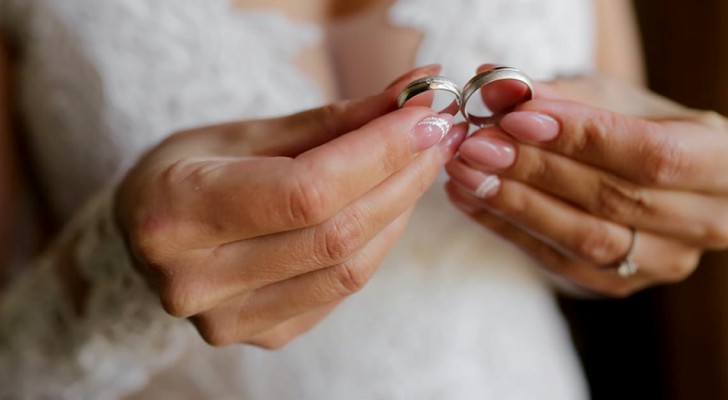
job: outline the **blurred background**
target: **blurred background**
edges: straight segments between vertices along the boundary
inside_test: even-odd
[[[728,399],[728,254],[707,254],[696,274],[686,282],[668,287],[654,289],[622,301],[580,301],[561,299],[562,308],[571,319],[573,332],[591,382],[593,399],[665,399],[669,400]],[[654,91],[694,108],[716,110],[728,116],[728,0],[634,0],[642,30],[650,86]]]

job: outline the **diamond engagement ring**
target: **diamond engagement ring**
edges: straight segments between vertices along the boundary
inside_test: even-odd
[[[631,228],[632,238],[631,242],[630,247],[626,255],[621,262],[617,265],[616,270],[617,274],[622,277],[625,278],[631,277],[637,273],[639,269],[639,266],[634,259],[634,255],[639,239],[639,232],[635,228]]]

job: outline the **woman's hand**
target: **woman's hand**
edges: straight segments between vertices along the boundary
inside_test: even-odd
[[[442,165],[449,160],[467,132],[465,125],[452,128],[452,116],[435,114],[427,107],[410,107],[396,111],[395,97],[408,81],[437,72],[437,67],[425,67],[407,74],[381,94],[367,99],[344,102],[283,118],[235,123],[177,133],[149,153],[129,174],[118,191],[118,219],[142,271],[151,279],[167,312],[177,317],[190,317],[204,339],[214,345],[243,342],[276,349],[316,324],[345,298],[363,287],[402,231],[413,205],[434,181]]]
[[[716,113],[690,110],[645,91],[602,78],[583,78],[539,86],[540,98],[522,105],[502,119],[499,126],[482,129],[462,144],[459,157],[446,166],[452,180],[446,187],[454,204],[484,225],[528,252],[550,270],[585,288],[608,295],[620,297],[652,285],[683,280],[694,271],[704,250],[728,248],[728,154],[728,122]],[[625,258],[632,240],[631,226],[640,234],[634,258],[640,268],[636,275],[625,279],[615,273],[614,266]]]

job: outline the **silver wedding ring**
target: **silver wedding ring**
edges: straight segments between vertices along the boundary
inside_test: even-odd
[[[639,266],[635,260],[634,256],[639,239],[639,232],[635,228],[631,228],[632,238],[631,242],[630,247],[626,255],[621,262],[617,265],[616,270],[617,274],[622,277],[625,278],[631,277],[637,273],[639,269]]]
[[[523,84],[527,87],[528,91],[526,95],[519,104],[531,100],[534,96],[534,88],[532,80],[526,75],[518,69],[510,67],[498,67],[493,69],[480,73],[475,76],[464,86],[462,94],[461,112],[466,119],[472,124],[480,127],[496,123],[502,113],[496,114],[489,116],[481,116],[470,113],[467,109],[467,105],[473,95],[483,88],[491,84],[499,81],[510,80],[519,82]]]
[[[413,81],[403,89],[397,99],[398,107],[403,107],[406,102],[419,95],[428,91],[445,91],[450,93],[455,96],[453,102],[440,112],[445,113],[456,114],[461,107],[461,93],[457,85],[448,78],[440,76],[430,76]]]
[[[473,95],[483,88],[495,82],[507,80],[517,81],[525,85],[528,90],[526,95],[518,104],[531,100],[535,94],[532,80],[525,74],[516,68],[508,67],[497,67],[490,70],[477,74],[464,86],[462,92],[453,81],[448,78],[440,76],[432,76],[419,79],[412,82],[404,88],[398,97],[397,102],[400,109],[408,101],[415,97],[428,91],[447,91],[456,98],[444,109],[440,111],[455,115],[459,111],[469,123],[480,127],[496,123],[503,112],[489,116],[477,115],[469,112],[467,106]]]

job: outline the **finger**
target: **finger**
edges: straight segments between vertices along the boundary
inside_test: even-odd
[[[501,128],[517,139],[611,172],[634,183],[660,187],[715,191],[728,187],[728,177],[717,177],[713,171],[726,169],[724,154],[728,151],[728,141],[722,140],[708,128],[700,124],[681,121],[667,121],[659,122],[627,116],[567,101],[534,100],[519,107],[518,111],[504,116],[500,123]]]
[[[619,224],[657,233],[704,247],[719,249],[728,247],[728,214],[725,219],[717,217],[726,214],[726,199],[694,193],[652,188],[637,185],[612,174],[564,156],[532,146],[521,144],[509,138],[507,134],[497,127],[490,127],[476,132],[460,146],[459,155],[474,169],[496,173],[505,178],[525,183],[543,192],[576,205],[594,215]]]
[[[536,83],[538,98],[558,100],[569,100],[627,115],[640,116],[679,115],[690,111],[687,108],[666,98],[657,95],[642,88],[612,77],[595,74],[558,79],[548,82]]]
[[[301,112],[287,117],[238,122],[222,125],[218,129],[224,133],[223,147],[216,150],[216,154],[233,156],[254,154],[264,156],[277,156],[294,157],[308,150],[328,142],[341,135],[358,129],[373,120],[397,109],[396,98],[407,83],[420,78],[437,74],[441,69],[439,65],[430,65],[417,68],[399,77],[380,94],[360,99],[344,100],[318,108]]]
[[[362,288],[376,270],[386,254],[403,230],[410,213],[399,218],[383,231],[353,258],[342,264],[306,274],[262,288],[195,317],[194,321],[200,333],[207,342],[217,345],[245,342],[296,317],[316,309],[341,301]]]
[[[266,265],[265,271],[252,270],[240,271],[237,267],[230,271],[231,276],[225,279],[229,282],[254,282],[260,286],[283,280],[319,269],[342,263],[356,253],[382,230],[414,205],[435,181],[444,162],[438,148],[423,153],[409,165],[364,195],[347,206],[327,221],[309,228],[255,238],[244,242],[235,242],[224,246],[218,252],[221,256],[230,260],[230,265],[236,265],[235,260],[245,259],[252,265]],[[459,124],[449,133],[453,141],[447,151],[451,156],[467,132],[467,124]],[[288,251],[284,252],[275,251],[285,245]],[[255,249],[254,254],[248,254],[250,249]]]
[[[185,293],[186,302],[173,307],[180,316],[194,315],[233,298],[261,287],[344,262],[356,254],[385,228],[408,211],[434,182],[444,161],[452,156],[467,132],[467,124],[458,124],[450,133],[445,146],[425,152],[404,169],[343,209],[327,221],[313,227],[229,243],[205,252],[198,262],[177,273],[176,280],[189,282],[184,289],[177,289],[172,291]],[[209,268],[212,264],[214,272],[200,276],[200,268]]]
[[[524,83],[514,80],[500,80],[482,87],[479,91],[482,101],[492,113],[499,114],[510,110],[516,106],[521,104],[528,100],[530,89]],[[501,66],[496,64],[484,64],[477,69],[477,73],[482,73]]]
[[[433,115],[431,109],[410,107],[390,113],[373,121],[363,127],[293,159],[281,157],[211,160],[180,160],[164,174],[164,184],[170,186],[174,201],[169,201],[171,213],[184,216],[196,234],[189,239],[203,247],[207,241],[216,241],[215,245],[237,240],[316,225],[325,221],[345,206],[409,164],[419,153],[438,144],[448,134],[454,119],[450,114]]]
[[[598,265],[609,265],[624,257],[631,243],[631,232],[628,228],[597,218],[570,205],[516,181],[501,179],[493,175],[488,175],[473,169],[460,160],[455,160],[446,166],[447,171],[457,185],[461,195],[468,194],[479,199],[482,204],[494,212],[526,230],[533,235],[557,248],[563,252],[586,262]]]
[[[501,237],[517,246],[550,272],[563,277],[583,288],[605,295],[621,298],[650,286],[681,281],[694,271],[699,260],[699,251],[675,241],[667,240],[651,234],[641,234],[635,257],[640,267],[637,274],[626,279],[616,274],[614,269],[601,269],[591,264],[566,255],[505,218],[492,213],[479,206],[476,199],[464,195],[456,189],[453,183],[449,183],[448,194],[451,200],[458,208]]]
[[[266,349],[279,349],[310,330],[320,323],[324,319],[342,302],[340,301],[333,303],[308,312],[284,322],[245,341],[245,343]]]

